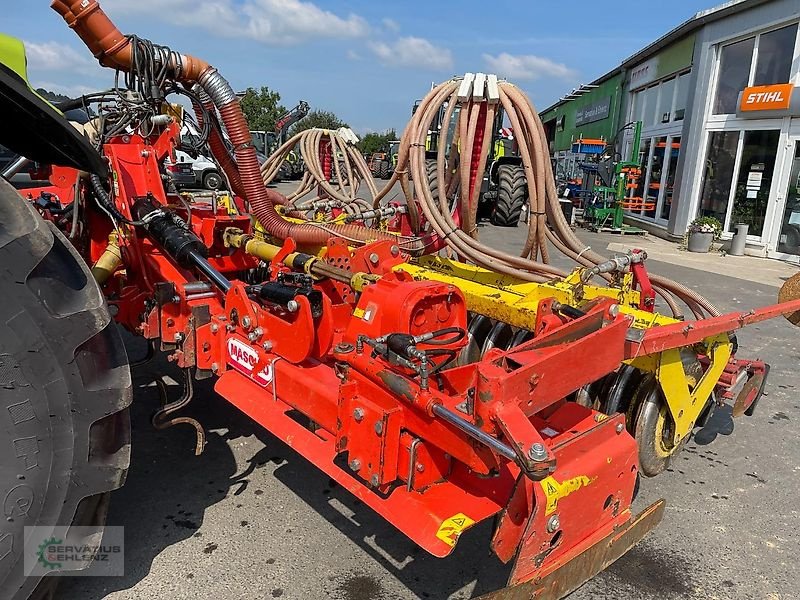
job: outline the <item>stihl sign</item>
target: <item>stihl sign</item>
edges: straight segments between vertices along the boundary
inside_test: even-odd
[[[785,110],[789,108],[793,88],[793,84],[773,84],[775,85],[758,86],[746,88],[742,93],[739,107],[741,112],[780,110]]]

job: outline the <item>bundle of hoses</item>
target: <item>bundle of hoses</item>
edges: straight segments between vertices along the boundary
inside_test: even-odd
[[[497,84],[498,97],[493,99],[459,94],[462,79],[452,79],[433,88],[419,105],[401,140],[397,170],[387,187],[375,199],[379,202],[390,186],[399,180],[407,194],[409,205],[414,204],[408,190],[409,176],[414,182],[415,193],[427,221],[454,252],[479,266],[526,280],[541,282],[566,274],[549,264],[548,243],[583,267],[591,268],[608,260],[584,245],[573,232],[561,210],[549,158],[548,145],[541,121],[527,96],[514,85],[502,81]],[[501,106],[508,119],[518,144],[527,183],[530,215],[527,236],[520,255],[509,254],[480,243],[477,238],[477,202],[497,112]],[[676,297],[685,303],[697,318],[720,315],[719,311],[705,298],[681,284],[657,275],[650,275],[654,287],[676,316],[683,316]],[[436,176],[439,183],[437,197],[433,196],[427,170],[425,151],[430,127],[441,110],[444,115],[438,137]],[[460,204],[460,225],[454,219],[448,194],[458,189]],[[478,173],[470,190],[470,173]],[[456,127],[451,135],[452,121]],[[481,151],[473,152],[478,144]]]
[[[316,199],[329,199],[335,201],[348,213],[352,209],[369,210],[372,206],[372,200],[378,193],[365,160],[356,147],[347,141],[339,131],[315,128],[298,132],[275,151],[260,168],[264,184],[270,184],[279,173],[283,164],[293,152],[298,152],[304,163],[304,174],[295,191],[286,196],[289,208],[312,192],[316,192]],[[369,200],[357,196],[362,182],[366,183],[369,193]],[[331,174],[336,183],[331,183]],[[326,167],[325,160],[331,163]]]
[[[397,236],[356,225],[336,224],[294,223],[283,218],[275,209],[275,204],[285,203],[285,199],[264,184],[249,128],[232,87],[210,64],[193,56],[181,54],[159,45],[153,53],[153,58],[164,71],[168,79],[180,82],[187,87],[194,86],[205,93],[200,102],[211,108],[208,112],[213,122],[208,140],[212,153],[219,163],[234,192],[246,199],[254,215],[270,235],[281,240],[291,237],[301,245],[324,245],[331,236],[338,236],[357,243],[379,240],[399,241]],[[51,5],[75,31],[102,65],[126,72],[131,70],[133,59],[132,44],[139,42],[122,34],[100,7],[96,0],[52,0]],[[425,245],[417,238],[404,238],[399,242],[407,252],[420,253]],[[221,127],[225,128],[234,151],[231,155],[223,137]]]

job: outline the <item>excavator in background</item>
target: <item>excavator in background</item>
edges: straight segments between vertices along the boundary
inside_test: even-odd
[[[250,131],[257,152],[268,156],[287,141],[289,128],[309,114],[310,108],[308,103],[301,100],[296,106],[282,115],[276,122],[274,131],[270,132],[254,130]],[[298,180],[303,174],[303,162],[301,158],[296,152],[292,151],[284,162],[277,176],[275,181],[288,180]]]

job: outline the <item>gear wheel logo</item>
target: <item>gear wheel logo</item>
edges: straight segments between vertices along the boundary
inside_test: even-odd
[[[37,562],[47,569],[60,569],[63,565],[58,562],[51,562],[47,559],[52,558],[48,551],[49,546],[58,545],[63,544],[63,540],[51,537],[38,546],[37,553]]]

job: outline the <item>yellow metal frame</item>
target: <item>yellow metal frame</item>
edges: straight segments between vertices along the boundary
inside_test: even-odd
[[[618,302],[620,312],[633,317],[632,328],[643,329],[680,322],[670,317],[637,309],[640,294],[632,288],[633,282],[631,273],[623,275],[615,287],[594,286],[581,281],[582,268],[577,269],[564,278],[542,283],[528,282],[470,265],[435,256],[425,256],[397,266],[396,270],[405,271],[418,280],[433,280],[454,285],[464,293],[468,310],[481,314],[516,327],[532,330],[535,326],[537,309],[541,300],[550,298],[572,306],[600,297],[612,298]],[[726,333],[703,339],[704,353],[709,357],[710,365],[699,382],[691,381],[685,371],[679,349],[672,349],[651,355],[641,355],[624,362],[640,370],[653,373],[659,382],[669,411],[674,421],[673,436],[674,447],[692,431],[732,353],[732,345]]]

